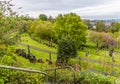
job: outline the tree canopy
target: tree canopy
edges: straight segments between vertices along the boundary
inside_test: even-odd
[[[61,14],[57,16],[56,21],[54,25],[55,38],[56,38],[58,42],[62,37],[63,37],[68,35],[75,39],[76,43],[79,47],[84,44],[86,43],[86,36],[87,34],[86,33],[87,27],[82,21],[80,17],[81,16],[79,16],[74,13],[70,13],[70,14],[61,15]]]
[[[47,16],[44,14],[40,14],[39,17],[39,19],[43,21],[47,21]]]
[[[120,23],[118,22],[113,22],[111,25],[111,31],[112,33],[120,31]]]
[[[89,36],[90,41],[94,42],[95,43],[97,48],[100,47],[108,48],[111,47],[117,47],[117,43],[116,39],[115,39],[110,35],[108,33],[102,32],[92,32],[94,31],[90,32],[90,38]]]
[[[12,8],[14,5],[10,3],[11,1],[12,0],[8,1],[0,1],[0,43],[3,44],[1,43],[8,45],[8,44],[12,44],[15,43],[19,35],[19,33],[23,31],[25,27],[25,21],[24,21],[18,17],[14,11],[13,12]]]
[[[30,25],[28,22],[29,26],[28,30],[31,34],[35,34],[33,35],[37,36],[42,39],[49,40],[51,39],[53,34],[52,33],[52,28],[53,30],[52,25],[49,21],[44,21],[37,19],[39,20],[35,20],[32,22],[30,22]]]
[[[98,21],[96,24],[96,31],[101,32],[107,32],[108,30],[108,29],[104,21],[100,20],[102,21]]]

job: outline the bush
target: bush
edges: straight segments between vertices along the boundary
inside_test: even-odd
[[[60,61],[67,63],[69,59],[69,58],[74,57],[76,57],[77,53],[77,47],[75,43],[75,40],[73,39],[69,36],[66,37],[61,39],[60,43],[59,41],[58,50],[58,55],[57,60]]]
[[[42,75],[35,73],[31,73],[18,71],[6,69],[0,69],[0,84],[45,84],[45,77]]]
[[[87,72],[83,72],[78,76],[80,77],[76,76],[79,78],[79,83],[81,84],[115,84],[116,77],[111,76],[107,76],[100,74],[90,72],[86,73]],[[88,83],[86,83],[86,82],[87,82]]]
[[[4,55],[1,60],[1,64],[7,65],[11,65],[11,66],[15,64],[15,60],[11,57],[13,56],[10,56]]]
[[[0,58],[2,58],[4,56],[5,52],[6,51],[0,48]]]

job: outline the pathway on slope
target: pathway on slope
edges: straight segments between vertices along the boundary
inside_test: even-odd
[[[57,52],[54,52],[52,51],[39,48],[29,45],[29,46],[30,48],[35,50],[45,52],[46,53],[57,54]],[[22,46],[27,47],[28,45],[26,44],[19,44]]]

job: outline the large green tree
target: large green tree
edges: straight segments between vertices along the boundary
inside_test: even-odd
[[[82,45],[86,43],[86,30],[88,29],[86,25],[83,23],[81,18],[79,17],[81,16],[79,16],[74,13],[71,13],[62,15],[61,14],[57,16],[56,21],[54,25],[55,38],[57,39],[57,42],[63,37],[68,35],[75,39],[77,46],[80,47]]]
[[[29,27],[28,30],[30,33],[42,39],[49,40],[51,40],[53,33],[52,35],[52,31],[53,27],[52,29],[52,23],[51,23],[48,21],[44,21],[37,19],[39,20],[34,20],[34,21],[29,23],[30,26],[27,27]]]
[[[40,14],[39,17],[39,19],[43,21],[47,21],[47,16],[44,14]]]

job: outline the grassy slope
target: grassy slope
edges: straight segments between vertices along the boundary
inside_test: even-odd
[[[46,59],[49,59],[49,54],[47,53],[42,52],[31,49],[31,52],[38,58],[42,58],[45,63],[31,63],[26,59],[25,59],[22,57],[16,56],[16,57],[18,61],[19,62],[21,63],[21,67],[31,68],[34,69],[43,70],[53,68],[56,66],[54,65],[56,64],[50,65],[48,65],[46,61]],[[95,44],[89,42],[88,44],[87,42],[88,47],[86,47],[82,52],[81,49],[78,53],[79,56],[82,57],[86,58],[85,53],[86,51],[90,51],[90,54],[88,58],[91,59],[92,59],[104,62],[108,62],[112,63],[111,59],[108,54],[108,51],[104,50],[100,50],[100,51],[96,53],[95,46]],[[33,40],[27,35],[29,34],[24,33],[26,34],[22,34],[21,39],[22,39],[22,43],[27,44],[40,48],[47,50],[48,50],[52,51],[57,52],[57,49],[48,47],[49,46],[44,45]],[[89,63],[82,61],[81,62],[82,67],[87,68],[91,68],[95,67],[94,68],[103,70],[105,68],[103,67],[107,67],[105,69],[106,72],[108,67],[109,70],[112,70],[111,66],[103,65],[105,66],[95,63]],[[119,59],[118,60],[119,56],[119,55],[120,54],[116,53],[114,55],[116,61],[115,64],[120,64]],[[71,65],[72,64],[75,64],[79,62],[77,61],[79,60],[74,59],[70,60]],[[52,59],[54,63],[55,63],[56,59],[56,55],[52,55]],[[27,48],[19,45],[20,46],[16,46],[18,47],[25,48],[27,51]],[[115,66],[114,68],[116,69]]]
[[[49,59],[49,54],[44,52],[39,51],[31,49],[30,49],[32,54],[36,56],[37,59],[41,58],[44,62],[45,63],[32,63],[27,59],[24,58],[20,56],[15,56],[17,60],[18,64],[19,62],[19,67],[29,68],[34,69],[41,70],[50,69],[55,67],[55,64],[54,64],[56,60],[56,55],[53,55],[52,53],[52,60],[53,64],[51,65],[47,64],[49,63],[45,61],[48,59]],[[22,42],[23,44],[27,44],[32,46],[46,50],[47,50],[51,51],[56,52],[56,49],[55,48],[51,48],[45,45],[39,43],[31,39],[28,34],[24,33],[26,34],[22,34],[21,36]],[[14,47],[19,48],[21,48],[26,49],[26,53],[27,51],[27,47],[22,46],[18,44],[18,45]]]
[[[31,39],[27,33],[23,34],[21,36],[22,43],[26,44],[37,47],[37,48],[41,48],[46,50],[55,51],[55,52],[58,51],[54,48],[51,48],[45,45],[39,43]]]

